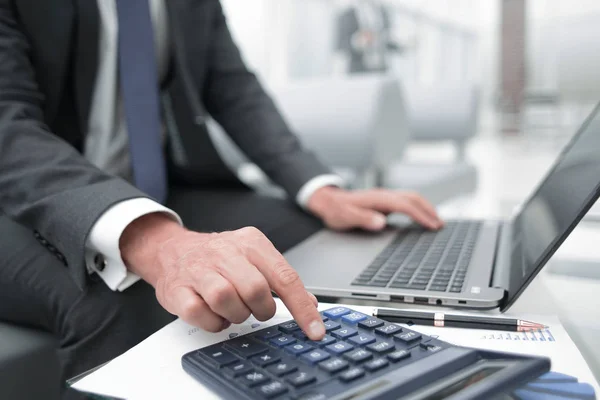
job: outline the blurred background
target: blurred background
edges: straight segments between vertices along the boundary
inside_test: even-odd
[[[222,0],[231,29],[246,61],[272,93],[276,101],[304,142],[316,151],[357,187],[374,184],[419,190],[439,205],[460,204],[463,211],[465,196],[476,200],[477,215],[506,215],[535,185],[600,97],[600,2],[593,0],[574,0],[567,2],[547,0],[253,0]],[[242,155],[231,153],[230,143],[224,143],[224,151],[240,168],[240,173],[250,181],[265,180],[255,168],[244,161]]]

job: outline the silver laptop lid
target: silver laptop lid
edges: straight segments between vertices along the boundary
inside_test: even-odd
[[[511,222],[512,228],[510,263],[510,275],[507,300],[501,310],[508,308],[537,274],[600,196],[600,103],[565,148],[554,164],[550,171],[530,197],[517,211]]]

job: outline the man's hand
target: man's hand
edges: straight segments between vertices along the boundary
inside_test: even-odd
[[[386,215],[392,213],[399,213],[406,214],[418,223],[430,229],[438,230],[443,226],[443,222],[438,216],[433,206],[421,196],[415,193],[378,189],[359,191],[348,191],[334,187],[325,187],[316,191],[309,199],[307,207],[312,213],[321,218],[329,228],[337,230],[345,230],[355,228],[360,228],[372,231],[378,231],[384,229],[386,225]]]
[[[131,223],[121,237],[120,244],[122,256],[129,269],[154,286],[158,300],[167,311],[180,317],[187,322],[211,332],[217,332],[227,328],[232,323],[242,323],[252,314],[259,320],[264,321],[272,317],[277,309],[270,290],[277,293],[288,308],[299,325],[312,340],[320,340],[325,334],[321,316],[317,312],[317,299],[306,291],[297,273],[261,232],[253,227],[230,232],[206,234],[189,231],[162,214],[150,214]]]

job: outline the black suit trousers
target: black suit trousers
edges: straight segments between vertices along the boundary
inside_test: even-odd
[[[63,379],[67,379],[114,358],[175,319],[158,304],[151,286],[141,281],[123,292],[113,292],[95,275],[89,276],[85,290],[81,292],[65,267],[48,248],[47,244],[30,230],[0,214],[0,311],[0,320],[33,327],[51,332],[57,337]],[[246,226],[254,226],[262,230],[282,253],[322,228],[321,222],[302,211],[292,202],[258,195],[248,189],[239,187],[223,189],[172,187],[168,206],[179,213],[188,228],[204,232],[233,230]],[[64,398],[74,399],[83,397],[71,390],[64,392]]]

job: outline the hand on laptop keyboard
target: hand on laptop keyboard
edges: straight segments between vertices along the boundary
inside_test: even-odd
[[[307,292],[298,275],[268,239],[257,228],[245,228],[230,232],[205,234],[189,231],[167,218],[154,214],[155,218],[142,217],[126,230],[122,238],[121,251],[129,269],[154,286],[158,300],[166,310],[180,317],[187,322],[211,332],[217,332],[228,327],[230,323],[242,323],[252,314],[259,320],[266,321],[274,315],[276,308],[271,291],[276,292],[293,315],[299,326],[312,340],[321,340],[325,334],[322,318],[318,312],[316,298]]]
[[[325,187],[316,191],[309,199],[307,206],[309,210],[322,219],[329,228],[337,230],[344,230],[358,228],[373,231],[380,231],[386,227],[386,215],[393,213],[405,214],[421,225],[429,229],[436,230],[442,228],[444,224],[437,214],[434,207],[423,197],[416,193],[379,189],[356,191],[347,191],[333,187]]]

